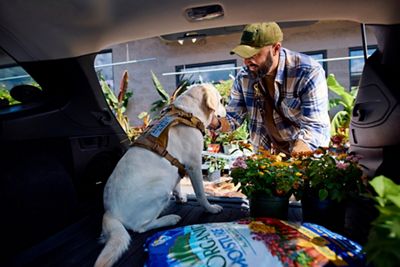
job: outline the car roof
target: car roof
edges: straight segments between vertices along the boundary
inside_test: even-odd
[[[115,44],[135,40],[180,32],[216,27],[242,25],[248,23],[267,20],[281,22],[311,20],[348,20],[368,24],[400,24],[400,0],[349,0],[345,1],[315,0],[264,1],[254,0],[241,1],[235,0],[224,0],[214,1],[204,0],[134,1],[108,0],[66,0],[14,1],[0,1],[0,45],[18,61],[33,61],[64,58],[78,56],[99,51]],[[187,19],[186,10],[207,5],[220,5],[223,9],[225,15],[221,18],[193,22]]]

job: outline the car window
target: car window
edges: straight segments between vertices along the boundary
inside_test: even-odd
[[[114,81],[112,51],[110,50],[105,50],[96,55],[95,60],[95,69],[98,75],[99,79],[102,78],[108,83],[112,89],[114,86]]]
[[[208,62],[196,64],[181,65],[175,66],[176,72],[170,73],[166,73],[163,75],[177,75],[177,85],[179,85],[181,81],[186,79],[196,83],[204,82],[213,83],[219,83],[220,81],[227,80],[235,76],[237,68],[236,60],[225,60],[227,61]]]
[[[0,51],[0,109],[16,105],[21,104],[21,99],[14,99],[20,94],[21,90],[18,89],[27,90],[31,90],[26,88],[40,88],[36,81],[20,66],[10,57],[1,50]],[[20,87],[22,86],[29,86],[27,87]],[[14,94],[13,94],[12,90],[14,90]]]
[[[95,63],[96,69],[103,77],[117,96],[119,92],[119,87],[124,71],[129,74],[129,83],[128,88],[133,94],[127,106],[126,114],[129,118],[132,126],[142,125],[142,120],[139,115],[152,109],[154,103],[162,99],[157,90],[153,78],[157,78],[157,83],[170,96],[182,81],[189,80],[189,83],[208,82],[219,84],[223,80],[231,80],[243,63],[242,59],[229,53],[238,43],[240,39],[242,27],[235,27],[227,33],[215,35],[213,29],[198,31],[202,38],[195,40],[191,38],[181,42],[180,36],[194,36],[195,30],[188,33],[177,33],[165,38],[165,36],[144,39],[113,45],[98,55]],[[315,21],[307,23],[280,23],[284,34],[283,47],[295,51],[310,55],[324,67],[326,75],[334,74],[339,83],[349,91],[359,81],[351,76],[356,63],[357,71],[361,69],[364,63],[363,59],[356,52],[349,54],[350,49],[356,47],[362,51],[362,37],[359,23],[347,21]],[[366,27],[367,45],[376,47],[376,40],[371,28]]]
[[[365,61],[363,55],[364,51],[363,51],[362,47],[353,47],[349,48],[349,54],[350,60],[349,64],[350,84],[351,87],[357,87],[361,76]],[[374,45],[368,47],[367,52],[368,56],[372,55],[377,48],[377,47],[378,46]]]

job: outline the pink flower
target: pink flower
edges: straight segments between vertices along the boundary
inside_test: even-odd
[[[239,157],[235,159],[235,160],[232,164],[232,168],[238,168],[247,169],[247,165],[245,161],[245,158],[243,157]]]
[[[347,167],[351,164],[342,162],[337,162],[336,165],[337,168],[340,169],[344,170],[348,168]]]
[[[359,161],[362,157],[358,155],[350,154],[346,157],[346,160],[354,163],[360,162]]]

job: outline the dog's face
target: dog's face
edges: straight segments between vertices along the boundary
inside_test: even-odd
[[[181,95],[175,100],[174,104],[188,112],[192,113],[200,118],[204,118],[204,122],[206,126],[210,123],[213,116],[224,117],[226,116],[226,111],[224,106],[222,102],[222,98],[220,94],[216,88],[211,84],[196,84],[191,86]]]
[[[226,110],[223,104],[222,98],[220,94],[216,88],[213,85],[209,84],[204,84],[203,87],[205,91],[204,96],[205,102],[205,106],[209,109],[215,114],[212,115],[220,117],[225,117],[226,115]]]

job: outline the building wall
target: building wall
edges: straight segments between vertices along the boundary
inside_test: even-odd
[[[124,70],[128,70],[129,78],[129,89],[133,91],[133,96],[129,102],[128,113],[132,125],[140,125],[141,121],[137,117],[140,112],[150,110],[151,103],[159,99],[151,78],[151,70],[157,76],[164,88],[170,93],[176,88],[176,75],[165,76],[163,73],[175,72],[175,66],[180,65],[202,63],[235,59],[239,67],[243,61],[237,56],[228,53],[239,42],[241,33],[233,33],[228,35],[209,37],[196,43],[186,42],[182,46],[176,42],[167,42],[159,38],[153,38],[116,45],[112,47],[113,62],[122,62],[132,60],[149,60],[129,64],[117,65],[113,66],[115,90],[117,90]],[[323,50],[327,50],[327,58],[345,57],[349,56],[349,47],[362,47],[361,30],[360,24],[346,21],[340,22],[328,21],[326,22],[319,22],[310,26],[285,28],[281,29],[284,34],[283,47],[300,52]],[[344,60],[327,62],[328,73],[333,73],[339,81],[345,88],[349,88],[349,60]],[[376,44],[375,36],[367,27],[367,37],[368,45]]]

